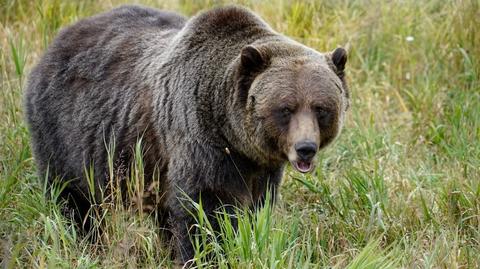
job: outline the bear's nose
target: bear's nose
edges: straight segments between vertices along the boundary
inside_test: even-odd
[[[297,153],[298,156],[303,160],[309,160],[315,155],[317,150],[317,146],[316,143],[309,141],[303,141],[295,144],[295,149]]]

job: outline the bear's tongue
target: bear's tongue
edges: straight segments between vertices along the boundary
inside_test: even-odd
[[[305,173],[310,171],[312,167],[312,163],[311,162],[303,161],[296,161],[294,167],[300,172]]]

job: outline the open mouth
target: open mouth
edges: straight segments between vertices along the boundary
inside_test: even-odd
[[[292,161],[292,164],[296,170],[302,173],[306,173],[311,171],[313,169],[313,165],[311,161]]]

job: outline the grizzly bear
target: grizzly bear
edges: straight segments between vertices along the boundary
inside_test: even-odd
[[[263,204],[267,190],[274,198],[287,162],[302,173],[311,172],[314,166],[316,153],[330,143],[340,132],[349,103],[349,95],[343,71],[347,58],[346,51],[340,47],[329,53],[320,53],[276,32],[256,14],[242,7],[230,6],[207,10],[189,19],[174,13],[136,6],[123,6],[104,13],[81,20],[61,31],[30,75],[25,94],[25,109],[39,174],[44,177],[47,173],[50,184],[55,180],[68,183],[61,193],[82,221],[90,207],[89,188],[85,173],[89,167],[93,168],[96,194],[107,189],[109,178],[107,145],[115,141],[114,164],[127,172],[133,157],[132,149],[140,138],[143,146],[144,174],[146,183],[156,180],[162,197],[155,207],[168,220],[163,224],[172,232],[175,243],[174,253],[180,262],[186,262],[195,254],[188,234],[194,220],[179,199],[187,195],[196,202],[201,198],[205,212],[212,216],[220,206],[231,211],[234,205],[252,209]]]

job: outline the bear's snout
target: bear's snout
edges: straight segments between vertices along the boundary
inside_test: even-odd
[[[305,173],[309,172],[313,169],[314,165],[313,164],[313,160],[318,149],[318,145],[314,142],[309,140],[305,140],[297,143],[294,146],[296,154],[296,158],[291,162],[295,169],[300,172]]]
[[[318,145],[314,142],[310,141],[306,140],[308,141],[302,141],[295,144],[295,149],[298,157],[303,161],[311,161],[311,160],[315,155],[317,151]]]
[[[313,112],[309,110],[305,111],[299,111],[292,116],[290,123],[287,141],[287,145],[286,149],[288,158],[294,168],[302,173],[313,171],[315,155],[319,149],[320,135],[319,127],[317,121]]]

